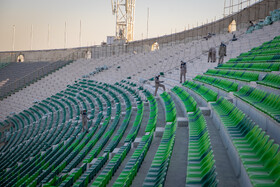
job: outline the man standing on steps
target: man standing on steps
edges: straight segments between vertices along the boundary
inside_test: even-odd
[[[219,60],[218,65],[223,63],[224,59],[224,56],[226,56],[226,45],[222,42],[219,48]]]
[[[156,76],[155,77],[155,91],[154,96],[158,95],[157,94],[158,88],[161,87],[162,87],[165,92],[165,86],[162,84],[160,84],[164,82],[163,81],[159,81],[159,79],[160,75]]]
[[[209,50],[208,55],[208,63],[210,59],[211,62],[216,62],[216,49],[213,47],[212,46]]]
[[[180,83],[182,83],[182,77],[184,77],[184,83],[186,80],[186,73],[187,71],[186,66],[186,62],[183,62],[181,59],[180,72]]]
[[[82,122],[83,130],[82,128],[83,133],[85,130],[88,134],[88,129],[87,122],[89,119],[87,116],[87,110],[83,109],[85,110],[81,111],[82,118]]]

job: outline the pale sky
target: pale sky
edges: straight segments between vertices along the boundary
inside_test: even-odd
[[[64,31],[66,21],[67,33],[67,39],[66,48],[79,47],[80,19],[82,23],[82,46],[99,45],[102,41],[106,41],[106,36],[113,36],[115,33],[115,16],[112,15],[111,4],[111,0],[0,0],[0,51],[11,51],[13,44],[13,25],[15,25],[15,50],[29,50],[46,49],[51,49],[64,48]],[[147,7],[150,11],[149,22],[149,37],[155,37],[176,32],[182,31],[190,26],[199,24],[209,22],[215,18],[218,19],[222,17],[224,5],[224,0],[136,0],[134,34],[134,39],[137,40],[145,39],[147,35]],[[33,41],[31,46],[31,30],[33,24]],[[48,45],[48,24],[50,28],[50,40]]]

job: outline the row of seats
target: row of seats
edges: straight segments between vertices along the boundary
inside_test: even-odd
[[[66,134],[66,133],[69,128],[63,128],[65,129],[61,132],[62,129],[60,129],[64,126],[64,122],[62,125],[58,125],[59,119],[59,113],[58,111],[57,119],[56,123],[53,123],[53,112],[51,116],[51,117],[49,129],[53,126],[50,125],[56,125],[59,127],[57,130],[56,126],[53,129],[48,137],[42,136],[43,140],[47,140],[44,138],[48,138],[46,139],[51,141],[49,142],[47,141],[45,142],[48,142],[48,146],[42,149],[44,150],[54,143],[60,142],[64,137],[64,140],[67,140],[73,132],[74,130],[75,129],[71,127],[68,133],[69,134]],[[15,174],[13,171],[17,170],[17,174],[18,172],[18,167],[14,167],[16,168],[9,170],[6,174],[7,177],[11,177]],[[26,169],[27,163],[23,165],[22,164],[22,169],[25,169],[25,171],[22,173],[19,174],[22,175],[27,171]],[[32,115],[32,113],[28,111],[24,111],[30,115]],[[57,100],[53,98],[52,100],[55,100],[58,104],[58,101]],[[48,103],[49,101],[45,100],[44,103]],[[35,120],[36,119],[33,115],[33,120]],[[50,112],[52,112],[51,110],[50,106],[49,108]],[[37,130],[41,129],[38,126]],[[41,132],[46,128],[44,127]],[[31,132],[33,132],[33,129],[31,129]],[[41,106],[47,106],[45,105],[41,104],[43,105]],[[57,137],[55,138],[50,138],[52,137]],[[55,109],[58,110],[58,107]],[[80,130],[79,127],[77,130]],[[63,135],[68,135],[66,136],[62,137],[64,136]],[[65,112],[65,108],[63,111]],[[53,106],[55,107],[54,103]],[[43,144],[38,144],[40,145],[44,144],[42,143]],[[42,109],[41,109],[42,111],[44,110]],[[62,119],[65,120],[65,118]],[[92,121],[88,122],[91,123],[91,122]],[[52,133],[56,132],[55,133],[55,134]],[[14,176],[13,178],[15,179]],[[59,98],[58,96],[57,98]],[[46,117],[45,115],[44,117]],[[77,132],[79,131],[75,131]],[[76,134],[78,133],[74,133]],[[22,171],[24,170],[20,170]],[[69,123],[68,124],[69,126]],[[57,141],[54,141],[55,140]]]
[[[142,136],[141,140],[134,152],[117,179],[113,185],[114,186],[129,186],[131,185],[134,178],[137,174],[138,171],[141,166],[142,162],[143,162],[147,152],[153,139],[153,135],[155,128],[151,128],[151,131]],[[157,115],[154,115],[155,113],[157,114],[157,104],[155,99],[151,93],[147,90],[142,91],[144,92],[144,93],[147,97],[150,104],[150,108],[149,119],[148,124],[156,124],[157,119]],[[137,86],[133,84],[131,84],[133,83],[125,82],[128,84],[132,86]],[[124,82],[126,81],[121,81]]]
[[[280,96],[272,93],[268,93],[264,91],[248,86],[243,86],[239,91],[234,93],[234,95],[253,106],[254,107],[270,116],[275,119],[279,124],[280,122]]]
[[[217,69],[240,70],[259,71],[268,72],[275,71],[279,71],[280,63],[280,44],[279,35],[272,40],[264,43],[260,46],[252,49],[248,52],[240,54],[238,57],[230,59],[227,63],[219,65]],[[226,77],[227,78],[231,78],[244,81],[257,81],[257,83],[274,88],[278,89],[280,86],[280,76],[276,74],[266,74],[262,80],[258,82],[258,73],[255,73],[253,76],[250,72],[251,76],[244,79],[244,75],[234,73],[232,76],[232,72],[228,72],[222,71],[224,72],[210,70],[205,73],[210,75]],[[249,75],[249,72],[246,73]]]
[[[221,64],[216,67],[218,69],[222,69],[237,70],[241,70],[258,71],[270,72],[273,71],[279,71],[280,63],[227,63],[225,64]]]
[[[266,135],[265,131],[264,131],[242,112],[231,103],[222,97],[215,102],[211,104],[214,110],[218,115],[222,123],[238,154],[251,182],[252,186],[276,186],[280,185],[280,158],[279,145],[274,143],[274,140],[270,139],[269,135]]]
[[[102,156],[97,158],[93,165],[83,173],[81,177],[72,185],[76,187],[81,187],[88,186],[88,185],[93,179],[101,169],[107,161],[109,158],[109,153],[106,153]],[[55,182],[45,184],[48,185],[52,185],[50,186],[56,185]],[[58,182],[60,182],[59,180]]]
[[[134,178],[136,176],[139,169],[149,149],[151,143],[153,139],[153,131],[155,130],[152,130],[152,132],[142,136],[141,140],[134,152],[117,179],[114,184],[113,186],[117,187],[120,186],[129,186],[131,185]]]
[[[163,92],[160,96],[161,96],[163,100],[165,105],[166,123],[165,128],[160,144],[156,153],[153,160],[149,170],[144,181],[143,186],[159,186],[164,185],[169,164],[173,149],[174,144],[177,125],[176,114],[176,110],[175,105],[171,98],[171,97],[167,92]]]
[[[225,79],[221,79],[214,77],[201,75],[197,75],[193,80],[208,84],[218,88],[227,92],[233,92],[238,90],[238,83],[230,81]]]
[[[237,57],[235,58],[230,59],[227,63],[267,63],[276,63],[280,61],[279,50],[279,43],[280,45],[279,35],[272,40],[267,42],[264,42],[261,46],[253,48],[248,52],[242,53]]]
[[[280,168],[279,145],[274,143],[273,139],[269,140],[271,136],[265,135],[264,131],[237,108],[233,104],[221,97],[217,101],[217,97],[212,101],[216,101],[212,105],[215,112],[217,113],[226,129],[228,134],[234,145],[253,186],[278,186],[280,182]],[[270,78],[270,81],[277,82],[278,75],[270,74],[266,74],[262,81],[258,81],[259,73],[255,73],[243,71],[217,70],[210,69],[204,74],[212,76],[197,75],[193,80],[211,85],[228,92],[234,92],[234,95],[240,98],[274,118],[279,123],[280,110],[279,105],[279,96],[272,93],[268,93],[248,86],[243,86],[238,92],[238,83],[224,79],[217,78],[222,77],[248,82],[255,81],[260,84],[268,77],[275,77],[276,79]],[[250,54],[244,55],[237,60],[233,59],[227,63],[218,67],[221,69],[232,69],[256,71],[256,70],[271,71],[279,71],[278,52],[276,51],[271,52],[264,47],[270,45],[278,44],[278,38],[277,40],[263,45],[264,55],[253,57],[253,55],[258,55],[258,51],[254,50],[255,54]],[[209,102],[209,99],[204,95],[209,93],[198,89],[202,86],[191,81],[187,81],[182,85],[192,90]],[[213,157],[209,156],[204,160],[205,162],[203,169],[208,170],[214,174],[213,167],[208,168],[207,166],[212,166],[215,164],[210,162]],[[188,114],[190,134],[192,130],[191,119],[195,113],[191,113],[191,115]],[[198,170],[194,170],[195,174],[190,176],[190,182],[193,176],[200,177]],[[188,179],[188,172],[194,168],[197,169],[200,165],[195,165],[195,167],[188,167],[187,177]],[[178,96],[183,95],[177,88],[171,90],[176,93],[177,89]],[[255,63],[266,59],[270,63]],[[215,179],[217,175],[213,175],[210,181]],[[248,63],[249,61],[255,59],[254,63]],[[194,181],[193,183],[189,183],[189,185],[195,185]],[[200,128],[197,124],[193,127]],[[218,181],[212,181],[214,185]],[[185,104],[183,99],[183,103],[187,106],[189,104]],[[190,142],[192,141],[190,135]],[[270,162],[268,158],[271,158]]]
[[[103,162],[99,162],[90,168],[93,168],[88,171],[90,172],[85,172],[79,180],[75,183],[74,182],[74,186],[81,186],[89,183],[100,169],[102,168],[100,167],[106,163]],[[116,91],[120,93],[123,97],[126,103],[126,110],[129,111],[130,111],[131,107],[131,104],[129,99],[128,98],[128,97],[124,92],[117,88],[106,84],[103,84],[107,87],[110,87],[111,89]],[[113,148],[117,145],[116,142],[119,137],[119,140],[122,136],[119,135],[117,138],[112,138],[111,142],[108,145],[105,149],[104,151],[105,153],[109,150]],[[110,130],[108,130],[105,134],[103,138],[103,142],[98,144],[103,145],[107,142],[110,132]],[[93,152],[96,154],[88,155],[91,156],[93,159],[99,152],[95,151],[97,150],[93,148]],[[96,86],[99,87],[99,88],[107,91],[110,92],[108,89],[99,85]],[[86,159],[82,161],[85,163],[87,163],[92,160],[90,159]],[[116,113],[118,116],[119,119],[120,106],[119,109],[116,110]],[[110,179],[106,178],[111,174],[109,172],[108,174],[105,178],[108,180]],[[124,124],[126,123],[130,120],[124,120]],[[109,128],[111,129],[112,127],[115,128],[115,125],[114,125]],[[98,147],[100,148],[96,149],[100,151],[102,148]],[[119,101],[117,101],[117,104],[119,104]],[[125,118],[128,117],[127,115]],[[113,124],[115,124],[114,121]],[[119,161],[118,164],[120,164]],[[118,118],[117,121],[119,120]]]
[[[186,186],[200,185],[201,186],[218,186],[218,181],[216,178],[217,174],[215,171],[215,162],[208,131],[207,128],[205,119],[202,114],[200,109],[198,107],[195,112],[188,114],[189,124],[189,132],[188,155],[188,163],[187,167]]]
[[[243,71],[238,71],[222,70],[218,70],[210,69],[206,71],[208,72],[203,73],[206,75],[218,76],[226,78],[239,80],[248,82],[253,81],[258,81],[259,77],[259,73],[255,73]]]
[[[94,158],[98,156],[98,155],[101,151],[105,145],[107,143],[114,132],[120,120],[121,112],[121,106],[119,98],[118,100],[113,101],[115,102],[116,112],[114,115],[114,120],[111,122],[110,122],[111,118],[111,114],[104,122],[104,123],[102,127],[102,132],[100,129],[100,134],[98,134],[98,138],[96,143],[94,147],[90,151],[82,162],[85,163],[90,163]],[[99,86],[104,91],[109,90],[103,87],[96,84],[88,83],[88,86],[92,85]],[[108,102],[110,102],[110,101],[108,98]],[[130,106],[128,103],[126,104],[129,106]],[[108,127],[109,122],[110,124]]]
[[[122,146],[119,150],[109,162],[99,175],[95,180],[91,186],[101,187],[105,187],[108,183],[120,165],[126,156],[128,152],[129,152],[131,147],[131,143],[126,143],[126,144]]]
[[[260,46],[256,47],[245,53],[241,53],[238,57],[230,59],[227,63],[218,65],[217,69],[224,69],[224,71],[208,70],[205,74],[224,77],[234,79],[245,81],[257,81],[258,84],[260,84],[277,89],[280,88],[280,76],[276,74],[272,74],[268,73],[265,75],[261,81],[258,81],[258,73],[253,74],[248,72],[244,72],[249,76],[244,75],[240,73],[232,73],[235,71],[229,71],[225,72],[225,69],[232,70],[238,70],[259,71],[268,72],[275,71],[279,71],[280,65],[280,44],[279,35],[272,40],[264,43]]]
[[[55,169],[52,173],[54,173],[55,176],[55,174],[57,171],[61,172],[61,167],[63,169],[62,165],[60,165],[60,169],[58,170]],[[81,160],[77,159],[74,159],[73,157],[74,160],[73,161],[75,162],[71,162],[76,164]],[[79,150],[83,150],[82,149],[85,143],[82,143],[82,147],[81,145],[80,148],[76,148]],[[46,178],[49,179],[47,178],[52,178],[53,176],[51,175],[50,175]],[[72,155],[67,157],[69,157],[70,158],[74,156]],[[69,167],[68,170],[72,168],[70,167]],[[48,181],[49,180],[46,180],[42,182]],[[72,92],[73,92],[75,93],[73,89]],[[70,94],[71,92],[70,92],[69,95],[72,95]],[[67,168],[69,166],[68,164]],[[70,91],[72,90],[68,90]],[[71,163],[70,164],[71,166]]]
[[[181,100],[184,104],[186,112],[188,112],[189,130],[188,153],[188,160],[186,180],[186,186],[193,186],[197,185],[202,186],[218,186],[218,181],[216,178],[217,174],[215,171],[215,162],[213,152],[211,146],[209,135],[207,128],[206,121],[201,111],[197,106],[196,102],[186,91],[176,85],[172,90]]]
[[[94,149],[91,150],[96,154],[93,154],[94,156],[98,154],[101,150],[102,148],[106,143],[112,134],[113,133],[113,129],[115,129],[115,127],[112,128],[112,125],[107,132],[105,134],[101,140],[103,141],[99,142],[98,143]],[[126,103],[127,107],[127,109],[132,107],[131,106],[130,102],[127,97],[128,96],[124,96],[124,99]],[[104,90],[102,91],[107,91],[108,93],[108,90],[106,88],[99,85],[94,85],[100,89]],[[111,146],[114,139],[112,139],[112,140],[106,148],[105,147],[105,151],[107,147],[109,147],[110,144]],[[87,162],[89,161],[85,159],[84,161],[83,159],[83,162]],[[117,90],[116,87],[115,90]],[[107,100],[108,102],[110,101],[108,100]],[[107,121],[106,121],[107,123],[109,122]],[[71,181],[74,182],[76,181]],[[72,183],[71,184],[72,186]]]
[[[134,90],[128,86],[126,86],[120,83],[116,83],[115,85],[118,85],[128,91],[135,99],[137,103],[137,110],[135,119],[131,129],[130,130],[125,140],[125,142],[133,142],[135,139],[137,135],[143,118],[144,106],[144,105],[141,99],[138,94],[137,94],[135,90]]]
[[[197,103],[190,94],[189,94],[180,87],[176,86],[171,89],[172,93],[173,92],[180,98],[184,105],[186,110],[186,112],[195,112],[195,111],[197,107]]]
[[[246,63],[258,63],[275,62],[279,62],[280,60],[280,56],[278,55],[269,55],[261,56],[257,55],[255,56],[250,56],[238,58],[233,58],[228,61],[228,63],[241,63],[239,62]]]
[[[74,181],[76,181],[82,174],[83,173],[86,171],[87,166],[88,165],[84,164],[79,168],[77,168],[73,169],[72,173],[67,176],[66,174],[67,178],[66,176],[64,180],[62,177],[61,181],[61,184],[58,186],[65,187],[69,187],[73,185]],[[48,185],[52,185],[53,184],[48,184]],[[47,186],[47,185],[43,185],[46,186]]]
[[[259,84],[263,85],[277,89],[280,89],[280,76],[275,74],[266,74],[264,78],[260,81],[257,81],[257,84]]]
[[[273,40],[262,43],[264,44],[262,45],[254,48],[250,51],[255,51],[253,52],[266,49],[272,50],[276,48],[276,47],[280,47],[280,46],[279,42],[280,44],[279,38],[280,40],[280,36],[276,36]]]
[[[244,57],[252,55],[264,56],[267,55],[274,55],[279,54],[280,46],[280,45],[276,46],[267,48],[262,48],[260,47],[254,48],[248,52],[242,53],[238,56],[243,57],[244,55]]]
[[[142,141],[139,143],[142,144],[138,146],[133,155],[137,157],[138,157],[136,161],[135,157],[129,160],[134,163],[133,165],[129,164],[127,164],[127,165],[122,173],[115,183],[116,186],[119,183],[127,182],[127,180],[131,183],[134,177],[137,173],[138,169],[136,170],[135,171],[135,167],[139,167],[143,160],[151,142],[153,137],[153,133],[154,129],[152,129],[152,132],[148,134],[150,135],[145,135],[142,137]],[[118,165],[116,166],[116,164],[121,164],[121,160],[117,163],[114,162],[114,163],[110,165],[110,161],[109,163],[102,172],[93,183],[93,186],[97,185],[100,186],[104,186],[103,185],[108,183],[112,175],[116,170],[116,169],[112,172],[108,172],[107,173],[108,169],[106,170],[107,167],[111,168],[114,167],[118,168]],[[132,96],[133,94],[138,102],[138,107],[140,107],[140,113],[136,112],[139,114],[140,119],[142,119],[142,115],[143,111],[142,110],[143,104],[141,100],[134,90],[123,85],[118,83],[119,86],[123,87],[130,92]],[[134,123],[135,124],[139,125],[137,121],[138,117],[136,116]],[[150,110],[150,116],[154,114],[153,110]],[[134,174],[132,175],[134,176],[128,175],[127,176],[128,171]],[[148,91],[144,91],[147,95],[151,95]],[[130,131],[131,133],[131,131],[134,133],[133,129],[134,125],[133,125]],[[126,138],[126,140],[128,139],[129,135],[132,135],[129,133]],[[140,150],[145,152],[139,152]],[[135,137],[138,134],[136,133]],[[129,141],[130,145],[131,141]],[[123,172],[126,170],[127,172]],[[103,173],[104,175],[101,174]]]
[[[96,179],[93,183],[93,186],[98,185],[98,186],[101,185],[101,186],[108,183],[113,174],[121,163],[124,158],[124,157],[120,160],[119,158],[117,162],[113,160],[115,159],[114,158],[111,160],[102,172]],[[126,87],[125,89],[128,90],[131,95],[135,96],[135,97],[138,102],[138,107],[140,108],[139,112],[140,111],[142,112],[138,113],[140,118],[141,119],[143,118],[142,117],[141,113],[143,112],[141,108],[143,107],[143,104],[140,97],[137,95],[135,91]],[[130,132],[132,132],[133,133],[127,135],[126,140],[127,140],[129,135],[135,134],[135,137],[137,134],[132,126]],[[139,122],[137,119],[138,119],[137,115],[133,124],[137,124],[137,127]],[[125,143],[125,146],[129,145],[130,147],[131,141],[127,142],[129,143]],[[117,87],[114,87],[114,89],[118,90],[121,92]],[[127,107],[130,109],[131,109],[131,106],[129,104]],[[115,138],[113,137],[111,142],[114,142]],[[109,143],[107,147],[110,147],[110,143]],[[113,172],[108,172],[108,170],[112,171]],[[115,84],[118,85],[121,87],[120,84]],[[107,152],[105,147],[105,150],[103,151]],[[116,132],[116,136],[114,137],[118,136]],[[109,170],[113,168],[115,169],[111,170]],[[121,127],[118,129],[122,129]],[[111,87],[110,85],[107,86]],[[140,119],[140,124],[141,122],[141,121]],[[125,119],[124,120],[125,122]]]
[[[131,117],[132,111],[132,106],[129,97],[120,89],[116,87],[113,87],[109,85],[109,87],[110,87],[115,90],[120,92],[123,97],[124,100],[126,104],[125,116],[122,122],[117,131],[114,135],[114,136],[111,141],[107,146],[104,151],[107,152],[112,152],[114,149],[118,144],[123,136],[124,133],[129,123]]]
[[[168,122],[174,122],[176,119],[176,109],[175,104],[172,99],[170,95],[166,92],[164,92],[159,96],[161,96],[164,102],[165,106],[165,121]]]
[[[202,98],[208,102],[214,101],[218,100],[217,99],[218,94],[212,90],[206,87],[196,83],[192,81],[187,81],[183,83],[183,87],[184,86],[192,90],[201,96]]]
[[[143,93],[144,93],[146,97],[149,102],[150,108],[150,114],[148,122],[145,129],[145,132],[150,132],[155,131],[156,125],[158,114],[158,109],[157,102],[153,95],[147,90],[144,90]]]

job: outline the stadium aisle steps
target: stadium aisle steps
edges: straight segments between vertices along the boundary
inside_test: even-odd
[[[173,152],[171,156],[170,163],[167,173],[166,177],[165,186],[172,186],[175,184],[178,186],[185,186],[186,180],[187,163],[188,137],[189,139],[188,133],[188,129],[187,125],[181,126],[178,125],[177,127],[175,141],[173,149]],[[187,117],[185,116],[183,111],[179,105],[182,104],[175,99],[173,95],[171,95],[176,107],[177,115],[177,123],[179,117],[183,117],[186,119]]]
[[[215,171],[216,167],[215,166],[215,162],[211,144],[208,131],[207,125],[205,119],[197,105],[196,101],[184,90],[176,85],[172,90],[181,100],[185,107],[187,113],[189,125],[188,151],[188,155],[186,183],[186,186],[200,185],[209,186],[209,185],[213,186],[217,186],[219,181],[216,179],[217,175]],[[210,147],[207,150],[206,147]],[[195,159],[196,157],[201,159]]]
[[[113,186],[116,186],[131,185],[132,182],[134,178],[138,173],[137,173],[141,165],[145,158],[145,156],[149,148],[153,138],[153,132],[143,136],[139,144],[132,155],[129,159],[125,166],[121,171],[122,171],[120,174],[115,182],[113,181],[111,182],[114,182]]]
[[[232,167],[230,160],[227,154],[227,150],[223,143],[220,135],[218,130],[215,126],[212,118],[208,116],[205,116],[205,117],[207,124],[209,134],[212,148],[215,160],[216,170],[217,174],[218,172],[217,178],[219,181],[219,185],[222,186],[240,186],[240,185]]]
[[[133,153],[133,149],[131,148],[132,150],[129,151],[126,156],[120,164],[119,166],[112,177],[108,182],[110,182],[106,185],[112,186],[115,181],[121,172],[123,168],[124,168],[126,164],[129,160]],[[124,141],[124,140],[129,137],[127,136],[129,132],[128,133],[129,129],[127,129],[124,134],[121,141],[119,143],[117,147],[119,147],[127,143],[132,143],[132,141]],[[132,126],[135,121],[134,119],[135,119],[136,114],[132,114],[130,123],[129,123],[128,127],[132,127]],[[132,144],[131,145],[132,147]]]
[[[154,118],[155,122],[157,118],[157,114],[156,116],[154,116],[153,111],[153,109],[156,109],[151,106],[150,105],[151,109],[150,111],[149,106],[146,106],[145,109],[143,116],[143,121],[139,131],[138,136],[142,138],[138,145],[136,149],[132,149],[134,150],[133,154],[131,150],[131,152],[132,156],[127,159],[130,159],[126,163],[123,169],[119,170],[118,172],[119,172],[116,176],[117,179],[112,181],[109,184],[109,186],[113,185],[115,186],[119,186],[126,183],[126,184],[130,184],[134,181],[133,180],[136,175],[142,175],[138,171],[140,168],[143,161],[145,162],[145,157],[152,141],[154,129],[153,128],[151,132],[146,132],[146,136],[145,134],[145,130],[146,124],[147,124],[152,121],[150,119]],[[147,97],[151,100],[149,101],[154,100],[153,96],[146,92],[147,96],[151,96],[153,97]]]
[[[166,177],[166,174],[169,166],[170,158],[172,154],[174,144],[177,125],[176,116],[176,110],[175,105],[171,98],[171,96],[166,92],[162,92],[164,93],[160,94],[161,98],[163,99],[165,111],[166,123],[161,141],[158,149],[155,155],[149,170],[144,181],[143,186],[153,186],[164,185]]]
[[[201,112],[201,111],[198,107],[194,113],[188,114],[189,124],[189,131],[188,160],[187,173],[186,182],[186,186],[190,186],[198,184],[205,186],[217,186],[218,182],[219,182],[216,178],[217,176],[214,156],[209,136],[208,130],[205,119]]]
[[[124,159],[129,151],[131,147],[131,143],[126,143],[126,144],[122,146],[119,150],[109,162],[105,167],[100,174],[95,180],[92,184],[91,186],[98,186],[103,187],[107,185],[112,176],[118,168],[121,163]]]
[[[144,91],[149,101],[150,105],[150,115],[148,123],[146,126],[145,131],[147,133],[153,132],[155,129],[155,124],[156,126],[157,127],[164,127],[165,122],[165,118],[164,109],[161,102],[158,101],[158,98],[154,98],[154,96],[149,91],[145,90]],[[131,186],[142,186],[149,169],[152,163],[153,159],[160,144],[161,138],[159,137],[154,137],[150,146],[149,150],[146,154],[145,159],[142,163],[140,167],[136,176],[132,182]],[[156,123],[152,122],[154,121],[153,119],[157,120],[155,121]],[[153,111],[152,113],[151,115],[151,111]]]

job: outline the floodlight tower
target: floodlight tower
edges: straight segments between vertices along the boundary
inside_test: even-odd
[[[133,40],[134,23],[135,11],[135,0],[111,0],[112,7],[112,11],[113,15],[116,15],[116,39],[121,39],[129,42]]]

